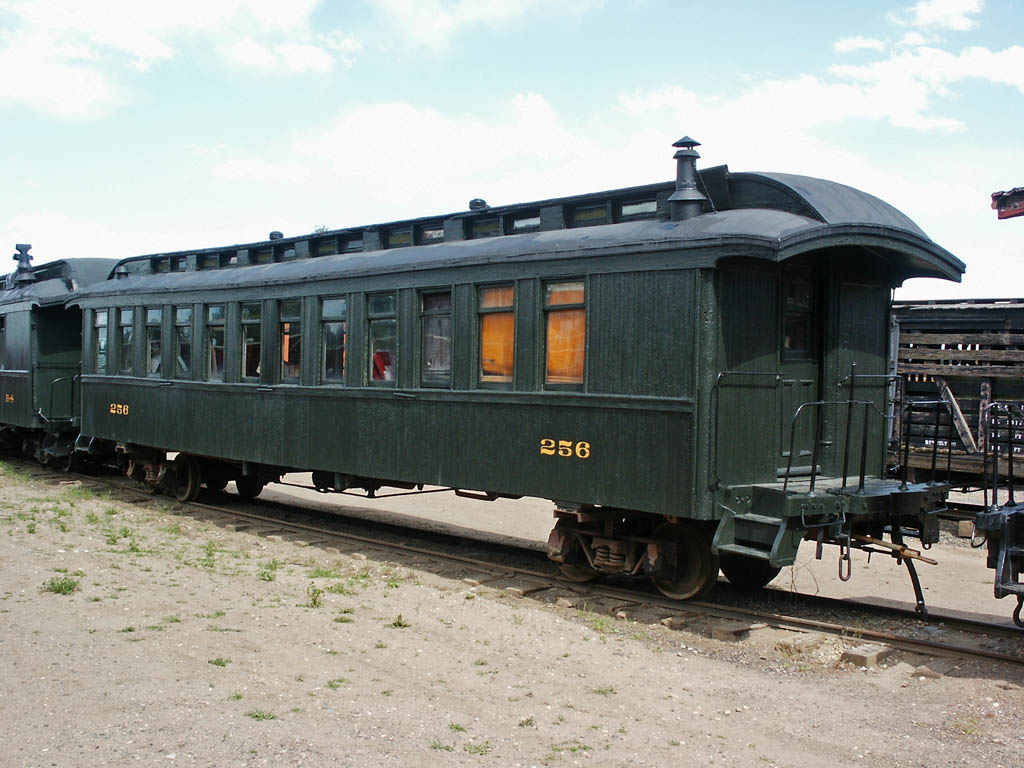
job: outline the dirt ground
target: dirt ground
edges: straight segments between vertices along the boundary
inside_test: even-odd
[[[1017,736],[1024,703],[1021,669],[970,662],[943,665],[918,656],[894,655],[878,670],[841,664],[842,640],[804,644],[797,633],[765,629],[736,644],[662,626],[657,620],[618,620],[587,609],[523,598],[445,575],[220,527],[184,514],[167,498],[132,506],[70,482],[56,486],[0,464],[0,764],[7,766],[182,765],[227,766],[575,766],[847,766],[1024,765],[1024,737]],[[983,589],[983,556],[967,546],[933,551],[947,570],[950,588],[928,579],[929,593],[967,591],[951,608],[1004,617],[1010,608]],[[465,513],[451,501],[390,501],[376,514],[395,515],[406,504],[433,509],[434,524],[478,527],[473,515],[491,515],[498,535],[542,541],[533,507],[493,507]],[[906,600],[905,576],[890,563],[855,564],[855,588],[864,594],[884,592],[887,577]],[[823,568],[817,582],[835,583],[830,562],[795,569]]]

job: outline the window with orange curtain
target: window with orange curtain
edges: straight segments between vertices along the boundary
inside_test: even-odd
[[[479,292],[480,346],[480,365],[479,378],[480,382],[512,383],[514,367],[514,285],[483,287]]]
[[[545,383],[550,384],[583,384],[586,341],[586,323],[585,290],[583,281],[573,281],[547,284],[545,290],[546,336],[546,372]]]
[[[280,380],[285,383],[299,383],[301,378],[302,336],[301,326],[302,304],[301,300],[286,300],[279,303],[281,348],[281,359]]]

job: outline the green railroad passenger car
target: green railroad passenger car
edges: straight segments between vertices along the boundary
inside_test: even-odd
[[[832,182],[787,174],[733,173],[723,166],[696,172],[696,141],[677,142],[677,181],[497,208],[475,199],[466,212],[264,241],[224,248],[133,257],[120,262],[109,280],[78,292],[84,322],[83,444],[98,441],[118,446],[132,475],[174,490],[181,499],[233,482],[250,497],[288,471],[311,471],[320,490],[438,485],[494,496],[531,496],[553,500],[557,517],[548,552],[574,578],[600,572],[651,576],[664,593],[686,599],[709,588],[721,568],[732,581],[759,586],[792,561],[803,537],[857,547],[857,537],[917,531],[926,542],[938,535],[933,512],[944,504],[944,485],[900,485],[885,479],[887,337],[891,288],[912,276],[958,280],[964,266],[898,211],[870,195]]]
[[[35,266],[31,264],[30,245],[18,245],[15,257],[19,264],[17,270],[0,278],[0,446],[24,452],[48,464],[68,466],[74,455],[72,451],[79,425],[79,385],[81,354],[82,322],[80,309],[64,306],[76,288],[106,279],[114,262],[106,259],[71,259]]]

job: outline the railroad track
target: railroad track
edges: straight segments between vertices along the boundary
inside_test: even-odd
[[[339,527],[345,516],[335,515],[329,527],[319,523],[326,513],[303,506],[259,500],[242,508],[201,502],[178,504],[182,511],[216,524],[233,524],[236,531],[248,530],[257,535],[285,534],[308,545],[345,552],[380,553],[381,557],[417,568],[433,563],[433,572],[466,579],[475,585],[509,589],[524,597],[544,596],[553,603],[555,594],[592,611],[602,608],[613,615],[655,610],[663,614],[670,624],[696,628],[700,622],[730,622],[753,629],[767,627],[837,636],[853,640],[883,644],[897,650],[932,656],[981,659],[1024,665],[1024,633],[1015,627],[932,612],[925,622],[914,611],[849,600],[768,590],[757,595],[756,601],[797,604],[800,615],[746,605],[703,601],[674,601],[641,586],[596,582],[581,585],[561,579],[556,568],[534,550],[474,541],[492,554],[486,558],[465,556],[451,550],[465,546],[466,536],[432,533],[386,524],[373,524],[390,530],[387,536],[358,534]],[[56,480],[71,478],[102,488],[117,488],[129,503],[150,503],[155,497],[118,478],[38,470],[29,476],[35,479]],[[891,628],[866,627],[865,622],[886,624],[886,618],[918,630],[924,627],[935,628],[944,638],[922,638]],[[415,546],[395,540],[413,534],[438,546]],[[838,621],[825,621],[807,614],[836,613]],[[268,515],[253,510],[256,506],[267,508]],[[984,647],[985,642],[1002,648]],[[357,519],[364,528],[368,521]],[[841,617],[850,616],[848,624]]]

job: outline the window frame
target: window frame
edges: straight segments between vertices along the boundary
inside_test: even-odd
[[[98,308],[93,311],[93,331],[92,370],[95,374],[104,375],[108,373],[109,365],[109,316],[110,310],[106,308]],[[102,353],[102,363],[100,359]]]
[[[177,380],[193,380],[195,372],[195,345],[194,322],[195,313],[193,305],[189,304],[173,305],[173,366],[172,377]],[[189,352],[188,369],[183,372],[180,367],[184,359],[181,354],[181,337],[180,330],[187,329],[188,334]],[[180,312],[187,312],[187,321],[182,321]]]
[[[163,346],[162,339],[163,306],[159,307],[145,307],[144,325],[145,329],[145,361],[146,376],[152,378],[163,378],[162,353]],[[157,368],[154,372],[149,369],[153,359],[152,352],[152,343],[151,332],[156,329],[155,341],[160,346],[157,358]],[[155,322],[150,318],[153,312],[159,313]]]
[[[345,386],[348,362],[348,320],[349,297],[345,295],[341,296],[328,296],[320,297],[320,345],[319,384],[326,386]],[[341,368],[340,375],[335,378],[327,378],[328,344],[327,326],[341,324],[342,340],[340,349],[341,357]],[[331,301],[338,301],[343,302],[343,308],[340,314],[325,314],[325,304]]]
[[[515,388],[517,370],[516,359],[518,348],[518,324],[516,320],[520,291],[516,280],[479,284],[475,286],[475,369],[473,376],[475,388],[487,389],[511,390]],[[503,379],[485,379],[483,369],[483,353],[484,327],[483,316],[490,314],[509,314],[512,319],[512,369],[507,380]],[[484,307],[482,297],[486,290],[512,288],[512,304],[495,307]]]
[[[819,291],[818,280],[818,272],[813,263],[787,263],[783,265],[779,287],[779,345],[781,362],[818,362],[819,358],[818,344],[820,336],[816,311]],[[807,348],[790,349],[786,345],[788,319],[792,316],[801,316],[806,320]],[[809,287],[809,301],[806,309],[799,307],[791,309],[789,305],[790,295],[789,289],[794,276],[805,277]]]
[[[397,290],[365,293],[366,325],[366,365],[364,371],[365,382],[368,386],[379,387],[397,387],[399,372],[399,325],[398,316],[399,298]],[[391,357],[392,379],[377,379],[373,377],[374,358],[373,345],[373,332],[374,324],[390,323],[394,330],[393,336],[394,342]],[[372,310],[372,299],[390,296],[393,302],[393,308],[386,312]]]
[[[552,391],[582,391],[586,388],[587,374],[587,356],[589,344],[589,315],[587,307],[587,300],[589,293],[586,276],[566,277],[543,280],[541,286],[542,335],[543,341],[540,367],[544,389]],[[579,382],[549,381],[550,318],[554,313],[566,311],[583,311],[583,325],[584,341],[582,353],[583,359],[582,371]],[[581,283],[583,292],[583,301],[560,304],[549,304],[548,293],[551,286]]]
[[[227,315],[227,303],[217,302],[204,305],[204,361],[203,380],[213,382],[224,382],[226,373],[225,363],[226,359],[227,335],[226,331]],[[221,335],[220,377],[211,376],[211,364],[215,348],[214,341],[214,329],[219,329]],[[211,320],[211,310],[217,307],[221,308],[221,316],[219,320]]]
[[[0,314],[0,370],[6,370],[6,314]]]
[[[293,385],[301,384],[303,371],[302,360],[302,354],[303,298],[278,299],[278,330],[277,341],[280,351],[277,370],[278,382],[282,384]],[[291,338],[298,336],[297,362],[291,360]],[[297,311],[289,314],[284,312],[286,305],[297,304]],[[285,365],[294,366],[296,375],[285,375]],[[291,332],[295,325],[298,329],[298,333]],[[290,342],[286,349],[286,337]],[[289,360],[285,361],[287,351]],[[286,326],[289,326],[288,331],[286,335]]]
[[[420,386],[427,388],[451,389],[453,385],[454,351],[454,331],[455,327],[454,316],[454,291],[452,287],[438,287],[418,290],[419,318],[419,368]],[[436,318],[447,318],[448,322],[447,347],[448,351],[448,371],[438,374],[427,370],[427,323]],[[425,300],[431,296],[447,296],[448,304],[446,309],[425,309]]]
[[[243,383],[259,383],[262,378],[264,352],[262,335],[264,318],[264,309],[262,300],[239,302],[239,340],[240,346],[239,381]],[[251,326],[256,327],[257,331],[256,338],[259,349],[259,353],[256,363],[256,375],[247,375],[247,356],[246,329]],[[258,320],[246,319],[246,307],[257,307],[259,314]]]
[[[136,307],[118,307],[117,312],[117,375],[134,376],[135,320]],[[126,343],[126,329],[128,334]]]

